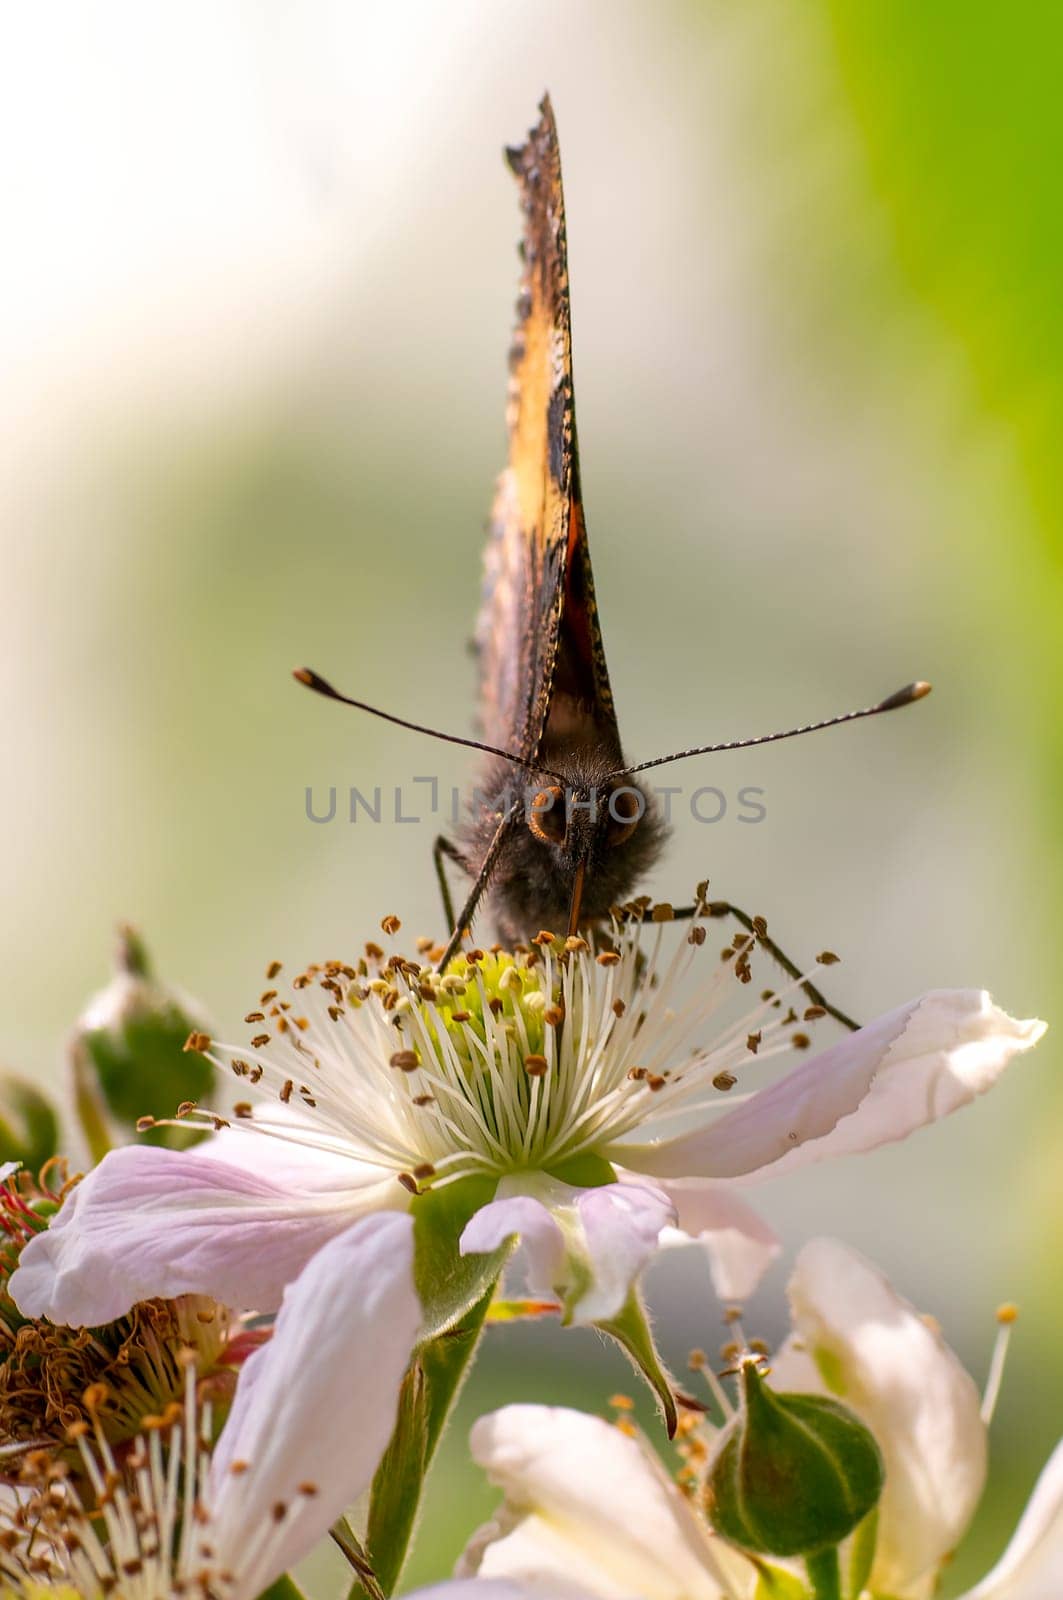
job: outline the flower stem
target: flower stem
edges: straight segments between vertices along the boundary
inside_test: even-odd
[[[841,1600],[842,1595],[837,1547],[831,1548],[806,1557],[805,1562],[806,1570],[811,1583],[814,1600]]]
[[[412,1363],[402,1387],[395,1430],[374,1479],[365,1544],[380,1592],[391,1596],[398,1583],[420,1511],[425,1481],[437,1446],[475,1356],[494,1289],[494,1284],[452,1329],[426,1342]],[[367,1587],[357,1578],[350,1589],[348,1600],[366,1600]]]

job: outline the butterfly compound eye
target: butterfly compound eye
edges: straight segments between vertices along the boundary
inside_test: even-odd
[[[558,786],[552,786],[537,793],[527,814],[527,824],[533,835],[543,843],[557,845],[563,844],[566,832],[566,820],[563,790]]]
[[[632,787],[622,787],[613,791],[609,797],[608,806],[609,821],[607,831],[609,845],[619,845],[633,834],[645,811],[646,800],[640,791]]]

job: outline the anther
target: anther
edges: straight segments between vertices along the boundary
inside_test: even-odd
[[[401,926],[401,922],[397,915],[391,914],[387,914],[381,921],[380,925],[383,932],[387,935],[392,936],[400,930]]]
[[[414,1050],[404,1049],[391,1054],[389,1065],[393,1068],[408,1073],[415,1071],[420,1064],[418,1054]]]
[[[253,1048],[260,1048],[270,1043],[270,1035],[267,1033],[262,1033],[252,1037],[251,1044]]]
[[[245,1023],[250,1023],[265,1021],[265,1014],[260,1010],[249,1012],[244,1019]]]
[[[652,907],[650,919],[653,923],[662,923],[674,920],[674,908],[669,902],[661,902]]]
[[[602,951],[596,956],[596,960],[599,965],[603,967],[615,966],[620,963],[621,958],[618,952],[614,951]]]
[[[689,931],[687,937],[688,944],[699,947],[705,944],[707,935],[705,927],[700,924],[695,924]]]
[[[809,1048],[811,1041],[809,1036],[802,1032],[795,1032],[792,1036],[791,1041],[793,1048],[801,1050]]]
[[[420,1191],[419,1186],[415,1178],[410,1173],[397,1173],[397,1180],[408,1192],[415,1196],[419,1195]]]
[[[542,1054],[530,1054],[524,1057],[525,1070],[530,1077],[543,1077],[548,1071],[548,1062]]]
[[[802,1020],[807,1021],[818,1020],[827,1014],[824,1007],[817,1005],[811,1005],[804,1011]]]
[[[150,1115],[145,1115],[138,1118],[136,1122],[136,1128],[137,1132],[145,1132],[155,1127],[156,1123],[156,1119]]]
[[[209,1034],[201,1031],[191,1031],[183,1046],[183,1051],[202,1053],[210,1048],[211,1042]]]
[[[531,943],[540,947],[550,946],[555,942],[556,938],[555,934],[548,930],[541,930],[532,938]]]
[[[712,1080],[713,1087],[720,1091],[726,1092],[733,1088],[737,1082],[737,1078],[735,1074],[729,1071],[724,1070],[715,1075]]]
[[[838,963],[841,958],[836,954],[828,950],[820,953],[816,958],[818,964],[829,966]]]

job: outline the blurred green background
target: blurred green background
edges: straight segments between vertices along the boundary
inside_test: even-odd
[[[1036,0],[689,3],[454,0],[450,5],[231,4],[112,5],[8,17],[1,140],[9,228],[0,299],[4,624],[0,1064],[58,1082],[65,1029],[106,973],[113,923],[128,917],[148,935],[161,970],[232,1028],[274,954],[298,962],[352,949],[392,910],[414,931],[440,931],[429,857],[432,827],[307,822],[304,790],[466,780],[465,758],[309,698],[287,675],[304,661],[399,713],[462,732],[470,723],[474,672],[465,648],[476,609],[483,521],[504,451],[503,400],[519,215],[499,147],[522,138],[545,86],[553,94],[565,161],[583,475],[611,672],[632,755],[761,731],[866,702],[919,675],[934,681],[934,697],[908,714],[785,747],[703,762],[687,782],[765,789],[765,823],[681,824],[652,889],[673,899],[707,871],[717,891],[768,915],[782,943],[843,952],[833,992],[868,1017],[931,985],[984,984],[1017,1015],[1063,1012],[1056,913],[1061,884],[1060,590],[1063,543],[1063,226],[1058,190],[1063,22]],[[761,1190],[763,1206],[793,1251],[809,1233],[838,1232],[874,1257],[943,1327],[976,1374],[985,1370],[998,1300],[1024,1308],[993,1438],[993,1479],[980,1517],[949,1578],[954,1593],[999,1551],[1059,1430],[1060,1198],[1058,1043],[1052,1037],[985,1102],[901,1148]],[[497,1334],[463,1401],[464,1420],[509,1397],[599,1403],[629,1376],[591,1337],[526,1327]],[[460,1426],[437,1473],[410,1581],[442,1574],[494,1497],[465,1467]],[[718,1310],[692,1253],[655,1268],[650,1288],[667,1354],[716,1341]],[[770,1338],[781,1329],[783,1270],[774,1271],[749,1320]]]

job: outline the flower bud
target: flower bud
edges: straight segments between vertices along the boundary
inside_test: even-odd
[[[748,1553],[788,1557],[812,1555],[839,1545],[877,1504],[885,1480],[882,1457],[874,1437],[850,1411],[833,1400],[805,1394],[775,1393],[766,1386],[752,1358],[742,1365],[743,1404],[740,1412],[720,1439],[708,1477],[709,1515],[717,1533]]]
[[[14,1074],[0,1074],[0,1164],[16,1160],[29,1171],[36,1172],[57,1153],[59,1142],[58,1116],[49,1099],[32,1083]]]
[[[111,983],[91,1000],[73,1032],[69,1050],[76,1113],[94,1160],[99,1160],[111,1146],[132,1141],[140,1119],[173,1117],[180,1103],[199,1101],[212,1081],[213,1068],[202,1054],[185,1048],[191,1033],[202,1031],[205,1025],[194,1002],[154,978],[143,941],[132,928],[120,928],[115,975]],[[200,1137],[198,1130],[158,1127],[140,1133],[150,1143],[183,1149]]]

